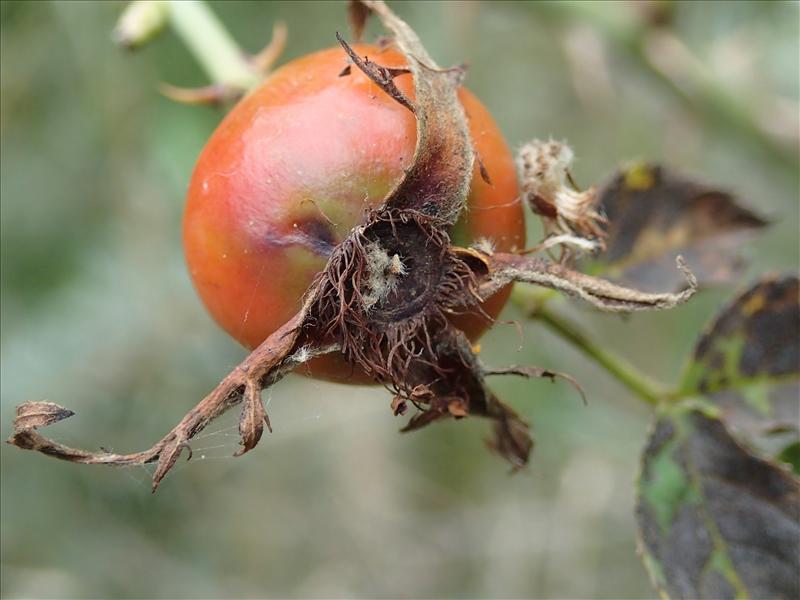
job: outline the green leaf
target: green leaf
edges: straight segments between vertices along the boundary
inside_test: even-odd
[[[762,218],[738,204],[734,196],[715,187],[687,178],[662,166],[640,163],[619,171],[599,192],[600,202],[608,219],[607,250],[589,270],[602,272],[630,286],[647,291],[659,291],[682,285],[684,280],[680,272],[675,269],[675,257],[682,254],[702,285],[728,281],[737,275],[743,264],[739,254],[741,247],[767,224]]]
[[[637,518],[645,563],[660,593],[668,598],[776,598],[797,599],[800,595],[800,480],[788,470],[752,454],[735,440],[720,421],[706,412],[683,404],[670,407],[659,416],[644,453],[641,477],[638,483]]]
[[[779,455],[784,448],[798,441],[798,399],[800,395],[800,285],[797,277],[764,278],[736,298],[722,310],[699,340],[684,375],[680,393],[684,396],[703,396],[719,409],[721,418],[741,440],[773,456]]]

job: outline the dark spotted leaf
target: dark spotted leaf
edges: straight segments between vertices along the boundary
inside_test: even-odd
[[[720,409],[720,418],[744,441],[774,455],[798,440],[800,421],[798,399],[800,395],[800,284],[797,277],[770,277],[760,281],[741,294],[722,310],[699,340],[683,378],[681,394],[685,396],[702,395]]]
[[[676,256],[682,255],[701,284],[718,283],[732,279],[739,272],[743,262],[740,256],[741,247],[767,224],[762,218],[738,204],[734,196],[729,193],[673,172],[662,166],[639,163],[619,172],[600,191],[600,202],[608,219],[607,250],[593,267],[624,283],[647,291],[668,289],[683,284],[681,276],[674,268]]]
[[[658,418],[643,457],[642,473],[638,485],[637,517],[643,555],[651,576],[662,595],[671,598],[776,598],[795,599],[800,597],[800,480],[787,469],[755,456],[738,444],[719,420],[693,408],[673,407]]]

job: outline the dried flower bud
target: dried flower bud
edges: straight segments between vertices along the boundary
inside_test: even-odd
[[[568,168],[574,157],[572,150],[564,142],[534,140],[521,147],[518,156],[518,166],[522,187],[523,198],[528,202],[534,212],[542,217],[547,235],[562,236],[575,236],[584,240],[591,240],[591,247],[595,249],[604,248],[605,233],[602,226],[606,221],[597,208],[597,196],[594,186],[582,192],[574,187],[569,176]],[[586,244],[572,244],[578,247],[586,248]]]

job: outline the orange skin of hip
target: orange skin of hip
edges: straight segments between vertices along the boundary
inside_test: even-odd
[[[183,225],[184,250],[193,284],[207,309],[221,327],[247,348],[254,348],[299,310],[303,295],[317,273],[324,268],[329,252],[363,219],[368,209],[379,206],[413,159],[416,140],[415,115],[390,98],[354,66],[349,76],[338,76],[348,63],[342,48],[330,48],[293,61],[273,73],[230,111],[210,138],[198,160],[189,187]],[[482,180],[476,163],[467,209],[450,233],[454,244],[466,245],[485,237],[501,252],[524,248],[525,231],[513,157],[489,113],[471,93],[462,87],[459,92],[476,150],[491,179],[491,185]],[[337,354],[316,358],[297,371],[316,377],[340,382],[363,383],[371,381]],[[406,66],[401,53],[368,45],[355,45],[354,50],[389,68]],[[477,313],[452,319],[474,341],[491,323]],[[510,293],[510,286],[494,295],[482,307],[493,318],[500,312]],[[413,100],[414,94],[411,74],[396,77],[396,85]]]

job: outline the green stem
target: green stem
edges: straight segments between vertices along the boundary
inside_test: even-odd
[[[647,376],[625,361],[609,352],[589,339],[573,324],[541,304],[533,315],[539,320],[602,367],[638,397],[647,403],[656,406],[667,394]]]
[[[637,66],[659,80],[665,89],[678,98],[688,107],[701,115],[724,131],[734,131],[757,144],[783,165],[796,170],[797,152],[788,145],[763,129],[756,119],[754,109],[746,103],[745,99],[728,89],[713,73],[708,71],[685,48],[682,55],[672,58],[672,65],[680,70],[679,77],[664,71],[663,66],[654,61],[655,41],[671,38],[678,41],[668,30],[649,27],[635,16],[635,12],[621,3],[608,3],[560,1],[556,2],[539,2],[532,5],[542,17],[563,23],[588,23],[595,27],[608,39],[624,50]]]
[[[260,78],[255,68],[248,62],[245,54],[209,7],[201,0],[169,0],[169,22],[173,28],[214,83],[235,88],[248,89],[256,85]]]

